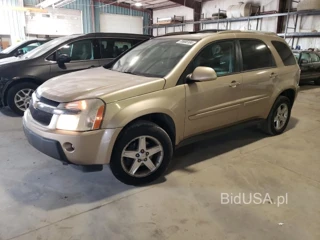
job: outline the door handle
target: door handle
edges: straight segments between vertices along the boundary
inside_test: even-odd
[[[277,74],[273,72],[273,73],[270,74],[270,78],[276,78],[278,75]]]
[[[229,87],[235,88],[236,87],[241,84],[240,83],[240,82],[233,80],[229,85]]]

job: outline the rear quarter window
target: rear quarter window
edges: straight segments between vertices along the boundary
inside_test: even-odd
[[[297,64],[296,60],[292,52],[289,47],[285,43],[277,41],[272,41],[272,43],[276,50],[280,56],[285,66],[288,66]]]

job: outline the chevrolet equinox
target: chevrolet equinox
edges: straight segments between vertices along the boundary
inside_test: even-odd
[[[42,85],[33,93],[29,108],[24,115],[23,122],[25,133],[30,144],[42,152],[67,164],[77,165],[87,171],[100,171],[105,163],[109,165],[116,178],[127,184],[137,185],[148,183],[160,177],[166,170],[176,147],[215,130],[254,121],[259,123],[268,134],[274,135],[281,134],[285,129],[290,118],[291,109],[298,93],[300,70],[293,54],[284,40],[271,33],[232,31],[226,31],[217,33],[199,33],[159,37],[149,40],[134,48],[107,66],[73,73],[53,78]]]

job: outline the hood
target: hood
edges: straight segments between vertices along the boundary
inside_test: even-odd
[[[0,65],[12,63],[14,63],[12,62],[16,63],[28,60],[28,59],[23,56],[15,57],[6,57],[1,59],[1,54],[0,57]]]
[[[163,89],[166,81],[162,78],[157,78],[140,76],[108,70],[102,67],[93,69],[80,71],[56,77],[47,81],[37,89],[37,93],[42,96],[51,100],[59,102],[67,102],[84,99],[93,98],[99,98],[103,100],[107,103],[124,99],[148,93]]]
[[[0,53],[0,59],[6,58],[10,55],[4,53]]]

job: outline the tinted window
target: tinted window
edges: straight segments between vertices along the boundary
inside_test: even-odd
[[[217,42],[206,46],[192,62],[189,70],[191,74],[197,66],[204,66],[212,68],[217,72],[217,76],[221,76],[229,74],[234,73],[236,68],[235,63],[235,46],[233,41],[225,41],[221,42]]]
[[[52,60],[56,60],[56,59],[59,55],[64,54],[68,55],[71,59],[73,61],[90,60],[97,59],[98,57],[96,52],[96,48],[94,46],[94,42],[91,40],[83,40],[75,42],[65,45],[58,50],[57,50],[53,56],[48,59]]]
[[[291,51],[287,45],[288,44],[286,44],[282,42],[276,41],[272,41],[273,46],[274,46],[281,58],[285,66],[293,65],[297,64],[296,63],[295,59]]]
[[[30,51],[36,48],[42,44],[39,42],[34,42],[36,43],[32,43],[28,45],[23,47],[24,48],[21,48],[24,53],[25,54]]]
[[[259,40],[240,40],[241,50],[242,50],[243,68],[244,71],[257,69],[274,67],[276,66],[271,52],[266,44]]]
[[[304,60],[308,63],[312,62],[311,61],[311,59],[309,53],[304,52],[302,53],[301,54],[300,63],[303,59]]]
[[[140,40],[124,39],[101,39],[100,42],[101,59],[102,58],[114,58],[126,51],[135,45],[140,42]]]
[[[319,62],[320,60],[318,55],[314,53],[310,53],[311,62]]]

